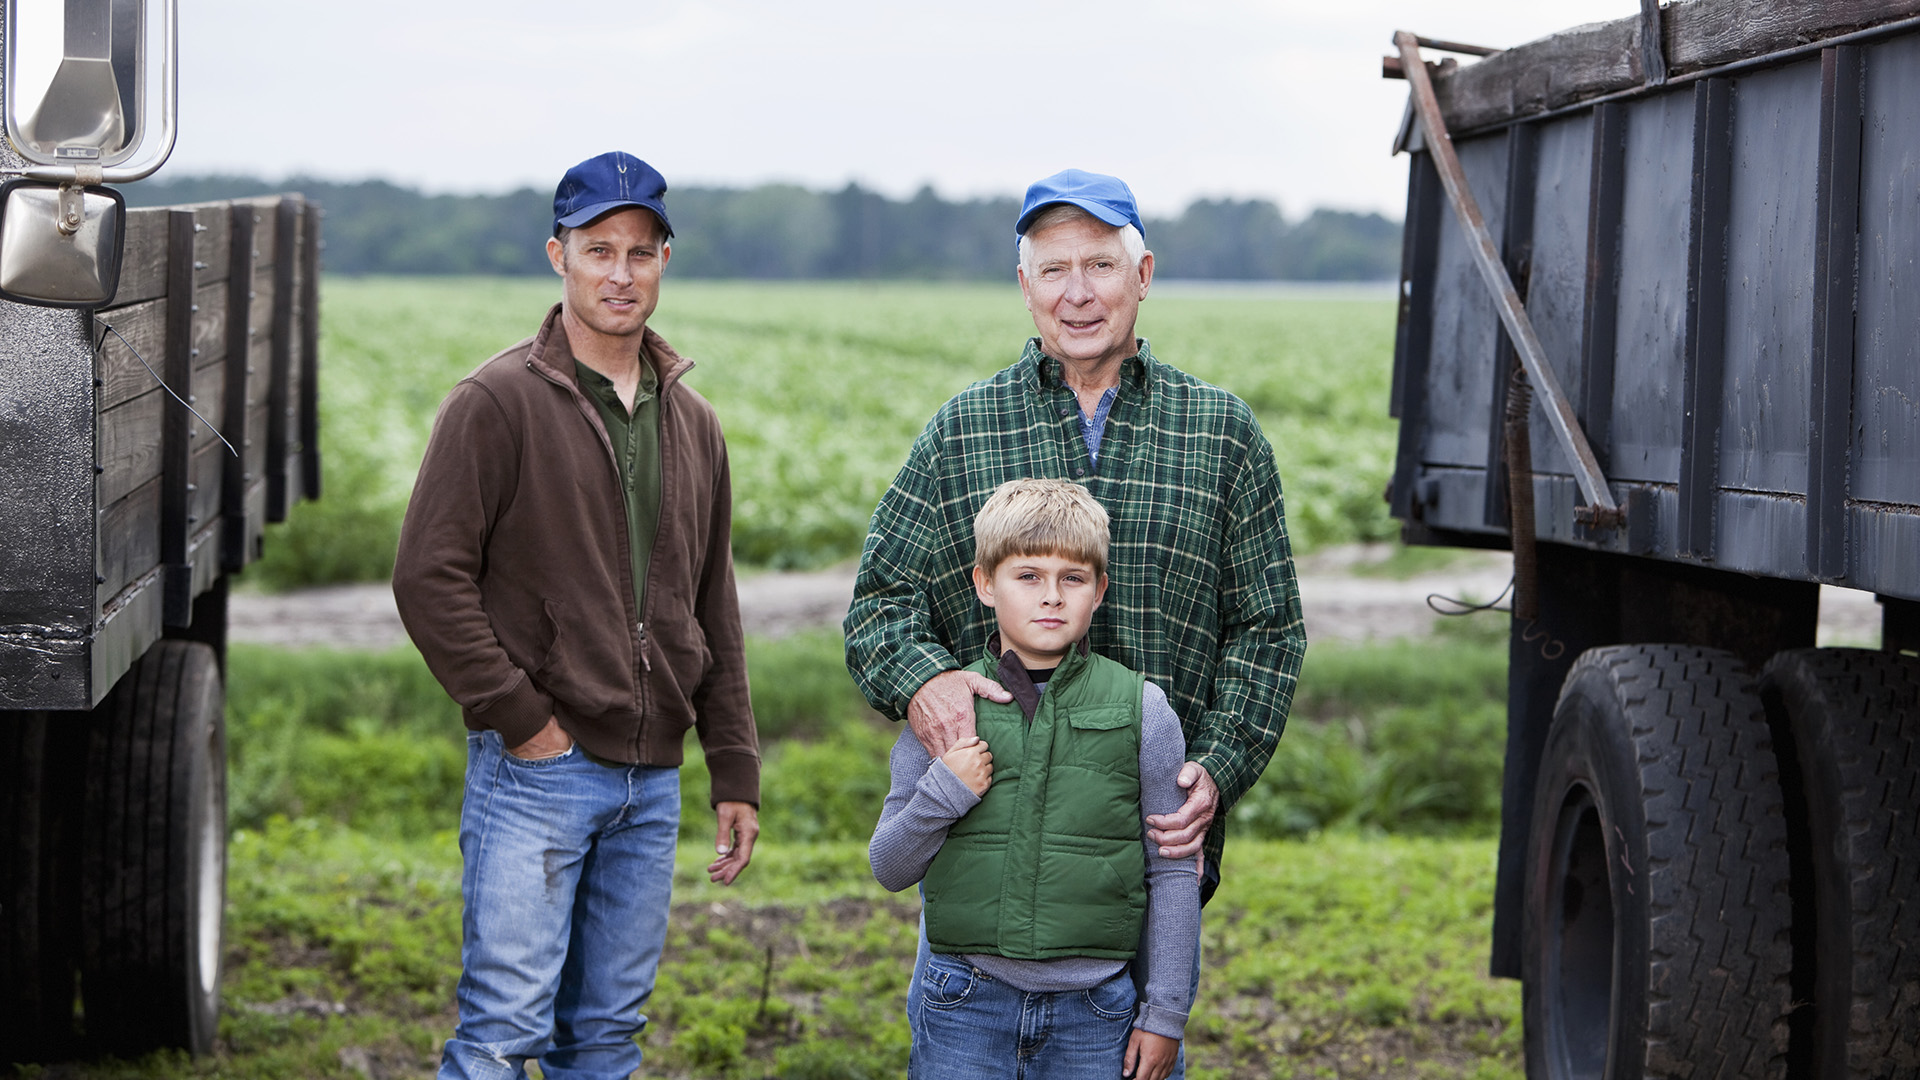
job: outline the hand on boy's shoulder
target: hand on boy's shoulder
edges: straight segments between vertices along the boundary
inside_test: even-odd
[[[986,743],[976,736],[969,736],[959,741],[939,759],[977,796],[983,796],[990,784],[992,773],[992,756]]]
[[[939,756],[950,750],[959,740],[975,735],[974,697],[985,697],[995,702],[1006,703],[1012,701],[1012,695],[996,681],[972,671],[956,669],[947,671],[927,681],[915,694],[909,704],[906,719],[910,728],[932,756]]]

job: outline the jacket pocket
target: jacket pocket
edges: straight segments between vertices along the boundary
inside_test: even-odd
[[[1110,730],[1126,728],[1132,725],[1134,712],[1130,706],[1112,705],[1093,706],[1074,708],[1068,711],[1068,721],[1071,727],[1082,730]]]
[[[628,670],[627,636],[609,632],[624,620],[618,620],[607,630],[580,625],[581,615],[559,600],[544,599],[542,617],[542,639],[549,644],[531,675],[537,686],[580,717],[596,717],[632,707],[632,676]]]

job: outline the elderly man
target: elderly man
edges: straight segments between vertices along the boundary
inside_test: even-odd
[[[549,257],[563,293],[534,336],[497,355],[456,386],[441,407],[404,522],[393,583],[401,614],[426,663],[464,711],[469,755],[460,833],[465,907],[458,1025],[442,1056],[440,1077],[521,1077],[532,1056],[548,1078],[628,1078],[642,1063],[636,1041],[664,942],[680,810],[678,771],[686,729],[698,729],[720,827],[710,879],[729,885],[748,864],[756,836],[759,764],[730,555],[730,488],[725,446],[713,408],[681,380],[692,365],[647,326],[671,252],[664,179],[642,160],[616,151],[570,168],[556,191]]]
[[[872,520],[846,625],[848,667],[873,707],[908,724],[935,757],[972,732],[972,699],[1010,700],[998,683],[960,670],[985,642],[991,624],[970,583],[972,518],[999,483],[1029,476],[1085,483],[1112,518],[1110,589],[1090,633],[1092,648],[1166,687],[1182,722],[1189,760],[1179,778],[1189,797],[1177,813],[1154,819],[1150,837],[1168,858],[1203,854],[1203,895],[1210,897],[1220,878],[1225,812],[1259,778],[1282,730],[1306,644],[1272,449],[1244,402],[1159,360],[1134,332],[1139,306],[1148,294],[1154,270],[1132,192],[1116,178],[1069,169],[1031,185],[1018,220],[1019,282],[1037,331],[1016,363],[951,399],[927,424]]]

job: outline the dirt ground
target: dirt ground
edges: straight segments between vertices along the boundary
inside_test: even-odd
[[[1510,557],[1501,552],[1466,552],[1445,568],[1398,580],[1365,572],[1389,553],[1386,545],[1350,545],[1319,552],[1299,560],[1299,582],[1309,641],[1362,641],[1426,635],[1441,618],[1428,603],[1430,596],[1484,604],[1498,596],[1510,578]],[[235,593],[229,608],[232,640],[291,647],[390,648],[406,640],[387,584],[330,587],[275,595]],[[839,625],[852,594],[855,567],[848,565],[809,573],[768,573],[743,577],[739,584],[743,620],[748,633],[776,637],[812,627]],[[1880,610],[1869,592],[1822,587],[1820,644],[1878,646]]]

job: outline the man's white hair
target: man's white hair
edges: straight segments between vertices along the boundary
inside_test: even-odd
[[[1085,219],[1104,226],[1108,225],[1080,207],[1067,203],[1060,203],[1047,207],[1038,214],[1018,240],[1018,265],[1029,275],[1033,274],[1031,236],[1036,232],[1070,220]],[[1132,223],[1117,227],[1123,250],[1132,266],[1138,266],[1147,251],[1142,233]]]

